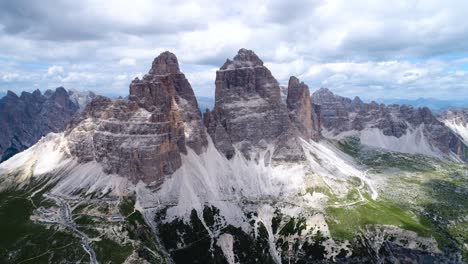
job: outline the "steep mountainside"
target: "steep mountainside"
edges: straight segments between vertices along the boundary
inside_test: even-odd
[[[177,59],[173,53],[165,52],[154,60],[151,70],[141,79],[135,78],[130,85],[130,95],[128,100],[120,99],[113,101],[107,98],[99,97],[92,101],[86,108],[81,117],[66,134],[69,139],[69,147],[72,155],[76,156],[81,163],[96,161],[102,165],[106,173],[114,173],[127,177],[136,183],[140,180],[146,183],[159,182],[163,181],[165,175],[173,174],[182,164],[181,155],[187,153],[187,146],[199,153],[206,147],[207,141],[200,113],[193,91],[184,74],[180,72]]]
[[[419,153],[429,155],[466,159],[466,147],[460,139],[446,126],[435,117],[427,107],[417,109],[406,105],[386,105],[373,102],[369,104],[362,102],[357,96],[353,100],[334,94],[324,87],[313,93],[313,102],[321,106],[322,125],[325,130],[324,135],[331,138],[339,138],[351,136],[358,136],[362,144],[405,153]]]
[[[351,130],[361,132],[369,124],[395,138],[411,131],[413,124],[420,124],[421,133],[438,132],[438,123],[425,109],[390,112],[407,123],[407,127],[386,121],[389,116],[377,106],[364,105],[357,99],[350,103],[347,99],[331,100],[324,96],[311,99],[306,85],[291,76],[286,98],[281,98],[281,87],[254,51],[241,49],[233,60],[227,60],[216,74],[215,108],[202,117],[191,86],[180,69],[175,54],[164,52],[155,59],[148,74],[131,82],[129,99],[94,98],[64,133],[47,135],[36,144],[0,165],[0,263],[20,263],[33,259],[37,263],[89,262],[96,263],[390,263],[398,262],[421,263],[463,263],[468,256],[466,248],[468,203],[467,164],[425,155],[397,153],[367,146],[355,138],[329,138],[333,127],[339,136]],[[362,129],[348,128],[357,122],[350,122],[348,114],[364,118]],[[321,137],[321,126],[328,137]],[[430,139],[435,136],[420,134]]]
[[[4,161],[19,152],[31,146],[44,136],[50,132],[62,132],[80,107],[72,101],[68,92],[64,88],[60,87],[53,91],[50,90],[43,95],[38,89],[32,93],[24,92],[19,96],[10,91],[4,98],[0,99],[0,161]]]
[[[254,158],[253,154],[265,151],[272,145],[276,147],[274,153],[270,153],[275,160],[282,160],[300,159],[304,157],[300,144],[297,140],[298,128],[304,139],[316,138],[318,133],[312,123],[312,108],[309,101],[310,96],[304,87],[299,87],[299,81],[291,83],[291,97],[288,101],[288,105],[283,103],[279,84],[268,69],[263,65],[263,61],[251,50],[241,49],[232,61],[228,59],[216,74],[215,106],[213,111],[205,112],[205,123],[216,147],[229,158],[234,154],[234,149],[239,149],[248,159]],[[295,124],[299,126],[295,127],[288,114],[288,106],[295,119]],[[301,120],[307,123],[300,124]]]
[[[468,145],[468,108],[461,108],[457,109],[453,109],[447,110],[441,113],[439,116],[440,121],[444,123],[445,125],[451,129],[458,135],[462,138],[464,142]]]
[[[320,130],[321,132],[320,114],[318,106],[312,102],[310,95],[309,87],[294,76],[291,76],[289,82],[286,103],[288,108],[291,120],[299,130],[305,139],[309,139],[319,140],[321,136]]]

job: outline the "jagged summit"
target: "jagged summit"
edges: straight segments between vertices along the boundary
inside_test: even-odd
[[[10,90],[8,90],[6,96],[6,97],[15,98],[19,98],[17,94],[14,92]]]
[[[242,48],[238,52],[236,56],[234,56],[233,60],[227,59],[223,66],[219,69],[222,70],[227,70],[236,68],[247,67],[263,66],[263,61],[251,50],[246,49]]]
[[[150,75],[158,75],[173,74],[180,73],[180,71],[178,61],[176,55],[168,51],[165,51],[153,60],[152,67],[149,72]]]
[[[288,82],[288,91],[289,89],[289,88],[293,88],[298,87],[301,85],[305,85],[304,83],[300,81],[297,77],[293,76],[291,76]]]
[[[305,139],[309,139],[311,138],[317,140],[320,138],[320,129],[318,125],[314,120],[316,115],[315,111],[316,109],[313,105],[311,101],[310,93],[309,88],[305,83],[300,81],[297,77],[291,76],[289,80],[287,97],[286,101],[289,113],[290,118],[293,123]]]
[[[417,153],[435,156],[457,156],[462,160],[466,159],[463,144],[451,130],[435,118],[430,109],[426,107],[416,108],[406,105],[392,105],[378,104],[373,101],[369,103],[364,103],[358,98],[352,99],[336,95],[324,87],[312,94],[313,102],[321,106],[323,128],[327,131],[328,137],[337,138],[353,135],[360,138],[361,143],[371,146],[404,153]]]
[[[241,49],[235,57],[224,64],[216,74],[216,80],[215,105],[213,113],[208,112],[205,121],[209,132],[217,148],[228,157],[232,156],[235,147],[248,158],[271,145],[277,146],[271,156],[275,159],[299,159],[304,155],[297,142],[297,130],[291,122],[286,104],[282,100],[279,84],[268,68],[264,66],[262,61],[252,50]],[[305,119],[310,119],[310,101],[307,112]],[[310,100],[310,96],[305,94],[303,100]]]
[[[179,70],[176,56],[169,52],[164,52],[155,59],[149,72],[142,80],[136,78],[131,82],[129,100],[111,100],[99,97],[92,101],[85,111],[81,121],[68,132],[69,147],[72,154],[78,158],[79,162],[84,163],[96,161],[102,165],[105,173],[123,175],[135,183],[141,180],[146,183],[162,182],[165,175],[170,175],[182,165],[181,154],[186,154],[188,146],[198,154],[202,153],[207,144],[207,139],[194,93],[189,82]]]
[[[34,144],[42,137],[51,132],[60,132],[64,130],[78,109],[78,106],[72,102],[68,93],[63,87],[59,87],[54,91],[50,90],[48,96],[44,95],[38,89],[33,92],[22,92],[20,96],[9,90],[6,96],[0,99],[0,122],[1,126],[0,133],[0,162],[9,158],[15,154],[28,148]]]

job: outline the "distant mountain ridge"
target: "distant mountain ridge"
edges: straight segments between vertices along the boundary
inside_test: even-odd
[[[336,95],[326,88],[322,88],[312,94],[312,101],[321,107],[322,121],[325,136],[331,138],[342,138],[351,136],[358,137],[363,144],[393,151],[413,154],[417,153],[436,156],[443,155],[448,157],[454,155],[465,161],[466,157],[464,144],[450,129],[437,119],[428,107],[415,108],[408,105],[391,105],[379,104],[375,102],[365,103],[358,97],[352,99]]]
[[[62,86],[54,90],[47,90],[43,95],[39,89],[33,92],[22,92],[20,96],[10,90],[5,96],[0,99],[0,162],[3,161],[35,144],[40,138],[51,132],[62,132],[70,122],[74,115],[85,107],[87,103],[95,97],[95,93],[87,92],[67,91]]]
[[[198,103],[200,111],[203,112],[207,109],[211,110],[214,108],[215,100],[213,97],[197,96],[196,96]]]
[[[379,103],[392,104],[406,105],[410,105],[417,108],[420,107],[426,107],[430,108],[433,112],[438,113],[444,110],[451,108],[457,108],[468,107],[468,98],[456,100],[443,100],[432,98],[405,99],[390,99],[392,98],[385,99],[382,98],[374,100]]]

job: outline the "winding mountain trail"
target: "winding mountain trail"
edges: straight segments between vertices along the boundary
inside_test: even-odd
[[[45,194],[45,196],[54,200],[59,205],[60,211],[59,216],[60,214],[61,219],[60,223],[72,231],[76,235],[81,239],[82,245],[84,249],[90,257],[90,264],[98,264],[95,253],[90,244],[90,240],[87,235],[76,228],[76,225],[73,220],[71,210],[69,205],[66,200],[59,196],[52,194]]]

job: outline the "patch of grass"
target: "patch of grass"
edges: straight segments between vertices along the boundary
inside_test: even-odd
[[[464,221],[453,225],[448,228],[448,231],[460,245],[467,244],[468,244],[468,221]],[[464,260],[468,260],[468,250],[467,248],[462,246],[461,249],[462,249],[462,253]]]
[[[396,205],[389,202],[369,200],[368,202],[349,207],[337,208],[333,207],[329,207],[326,209],[327,217],[327,222],[329,226],[332,237],[340,239],[345,239],[350,240],[356,235],[359,230],[364,229],[368,225],[393,225],[403,229],[415,231],[417,233],[422,236],[431,236],[431,231],[429,227],[424,225],[414,218],[406,211]]]
[[[127,197],[122,200],[119,205],[119,210],[122,215],[127,216],[133,213],[134,209],[135,201],[136,201],[135,197],[131,196],[132,197]]]
[[[133,248],[131,244],[121,245],[109,239],[103,238],[102,237],[101,241],[93,242],[91,245],[95,251],[97,260],[101,263],[122,263],[133,253]]]

